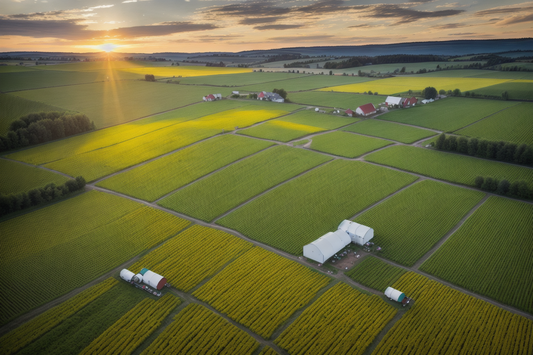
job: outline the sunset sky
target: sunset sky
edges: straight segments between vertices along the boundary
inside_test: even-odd
[[[405,3],[400,0],[381,1],[305,0],[284,1],[268,0],[237,1],[233,0],[93,0],[0,0],[0,51],[38,51],[93,52],[112,49],[118,52],[184,52],[235,51],[303,46],[380,44],[437,40],[516,38],[531,37],[533,30],[533,2],[482,0],[468,0],[461,2],[451,2],[444,0],[419,0]]]

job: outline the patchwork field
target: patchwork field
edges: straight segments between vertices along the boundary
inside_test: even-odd
[[[220,67],[192,66],[170,66],[160,67],[147,66],[143,67],[134,67],[122,68],[119,70],[142,75],[151,74],[157,77],[191,77],[213,75],[233,74],[242,73],[247,73],[252,72],[252,69],[244,68],[234,68],[228,67],[224,68]]]
[[[419,126],[429,128],[450,132],[457,130],[490,115],[506,109],[518,103],[512,102],[485,100],[454,98],[448,98],[424,105],[418,105],[412,108],[395,110],[378,117],[381,119]]]
[[[193,103],[202,101],[202,97],[213,92],[212,88],[174,85],[156,82],[136,81],[106,81],[96,83],[16,92],[15,95],[27,99],[41,102],[54,106],[62,107],[68,110],[84,113],[94,122],[97,128],[102,128],[130,121],[139,118],[170,110]],[[217,92],[225,96],[230,93],[231,89],[217,88]],[[70,75],[67,71],[65,75]]]
[[[8,129],[12,121],[28,114],[38,112],[58,111],[61,112],[66,111],[65,109],[45,104],[40,102],[29,100],[10,94],[0,94],[0,107],[2,108],[0,111],[0,135],[5,135],[8,131]]]
[[[366,160],[373,162],[390,166],[439,179],[462,184],[470,186],[474,186],[475,177],[480,176],[490,176],[499,179],[506,179],[511,182],[523,180],[529,183],[533,183],[533,169],[489,160],[481,159],[450,153],[408,146],[393,146],[378,152],[372,153],[365,157]]]
[[[509,109],[499,112],[483,120],[463,129],[455,132],[458,134],[473,137],[483,138],[494,141],[498,141],[502,140],[507,141],[514,142],[518,144],[525,143],[529,145],[533,144],[533,117],[532,113],[533,107],[533,103],[522,103],[509,108]]]
[[[414,176],[360,162],[335,160],[309,172],[265,194],[217,221],[218,224],[234,229],[254,239],[296,255],[301,255],[303,246],[332,230],[336,230],[339,223],[344,219],[350,218],[359,211],[417,179]]]
[[[181,78],[175,80],[179,80],[180,84],[195,85],[200,85],[205,84],[217,86],[239,86],[262,83],[273,82],[283,82],[287,79],[299,78],[301,75],[288,73],[276,73],[254,72],[248,72],[242,73],[220,75],[194,76]],[[238,90],[237,88],[232,90]]]
[[[424,180],[413,185],[359,216],[354,220],[358,223],[372,227],[375,233],[373,241],[382,248],[381,255],[398,263],[411,266],[427,252],[477,204],[485,196],[483,192],[464,189],[429,180]]]
[[[386,303],[376,295],[368,296],[357,291],[343,283],[339,283],[330,289],[302,313],[275,341],[279,346],[285,349],[291,354],[363,354],[379,333],[395,315],[397,310]]]
[[[355,110],[359,106],[369,103],[376,105],[385,101],[386,97],[375,95],[362,95],[342,93],[332,93],[328,92],[308,91],[310,92],[292,93],[288,96],[292,102],[308,105],[332,107]]]
[[[531,230],[533,232],[533,205],[498,197],[490,197],[459,229],[435,254],[422,265],[421,269],[438,277],[480,294],[486,295],[494,299],[526,311],[532,314],[533,308],[530,295],[533,291],[533,276],[530,271],[533,267]],[[504,244],[500,239],[503,235],[506,239]],[[490,272],[491,278],[485,277]]]
[[[299,149],[282,146],[276,146],[234,164],[163,199],[158,203],[162,206],[205,221],[210,221],[227,211],[239,205],[258,194],[282,182],[329,160],[329,158],[322,155]]]
[[[376,138],[368,137],[361,135],[337,131],[315,136],[312,138],[311,149],[349,158],[353,158],[374,150],[393,144],[392,142]]]
[[[387,333],[372,353],[377,355],[386,354],[415,354],[462,353],[529,354],[533,349],[531,334],[533,330],[533,321],[509,312],[479,299],[472,297],[417,274],[410,272],[405,274],[392,286],[414,299],[415,303]]]
[[[0,171],[2,172],[0,175],[0,194],[11,194],[30,191],[30,189],[42,187],[50,183],[60,185],[66,182],[68,178],[56,173],[42,169],[17,162],[1,159],[0,160]]]
[[[533,100],[533,80],[516,80],[504,83],[486,87],[475,90],[475,94],[496,96],[500,97],[505,90],[508,94],[509,99],[518,100]]]
[[[2,247],[0,251],[0,266],[4,271],[0,279],[5,286],[0,291],[0,324],[4,324],[11,319],[27,311],[85,284],[143,251],[155,246],[184,228],[189,222],[159,210],[147,207],[135,202],[108,194],[92,191],[78,196],[0,223],[0,233],[2,237]]]
[[[92,72],[74,72],[56,71],[48,70],[44,71],[38,70],[32,70],[32,71],[0,73],[0,91],[7,92],[49,87],[72,85],[91,83],[97,81],[98,73]]]
[[[90,132],[80,135],[45,144],[38,147],[28,149],[8,155],[9,158],[25,162],[36,165],[39,165],[71,157],[75,155],[92,151],[108,147],[137,138],[152,132],[180,123],[211,114],[235,108],[240,106],[244,106],[243,103],[232,101],[218,101],[203,105],[195,105],[175,110],[162,114],[149,117],[129,123]]]
[[[361,93],[370,91],[388,95],[396,94],[406,92],[410,90],[416,91],[420,91],[429,86],[435,87],[438,91],[443,89],[447,91],[459,88],[462,92],[469,91],[494,85],[504,83],[509,80],[503,79],[473,78],[429,77],[394,77],[362,83],[337,86],[321,89],[323,91],[333,91],[342,92]]]
[[[375,257],[368,255],[360,262],[345,274],[355,281],[364,285],[383,292],[400,278],[407,270],[389,264]]]
[[[197,298],[208,303],[216,309],[260,335],[266,339],[296,311],[304,306],[315,296],[318,291],[330,282],[329,278],[288,259],[258,247],[254,247],[225,268],[192,294]]]
[[[96,185],[149,201],[153,201],[176,189],[181,187],[209,173],[246,156],[253,154],[272,145],[271,143],[234,135],[218,136],[148,163],[111,177],[100,182]]]
[[[374,79],[355,76],[339,76],[319,75],[293,74],[294,75],[290,79],[261,84],[249,85],[239,87],[238,89],[245,92],[250,91],[254,92],[261,91],[270,91],[274,88],[282,88],[288,92],[294,92],[321,88],[351,83],[349,84],[356,83],[366,82]],[[289,94],[288,98],[293,100],[293,95]]]
[[[371,119],[369,120],[365,120],[349,126],[342,130],[352,132],[388,139],[408,144],[413,143],[427,137],[428,137],[438,134],[431,131],[384,121]]]
[[[218,272],[223,266],[251,248],[253,243],[245,241],[230,234],[214,229],[197,225],[193,225],[158,248],[152,251],[127,268],[131,271],[137,273],[143,268],[147,268],[166,277],[169,283],[178,290],[189,291],[204,280]],[[209,259],[205,258],[206,252],[205,245],[209,245]]]
[[[308,110],[303,111],[299,111],[293,114],[277,119],[266,122],[262,124],[239,131],[239,133],[250,136],[287,142],[309,134],[338,128],[359,120],[358,118],[344,117],[323,114]]]

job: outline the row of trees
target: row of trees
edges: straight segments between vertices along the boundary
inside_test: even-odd
[[[475,179],[475,183],[476,187],[489,192],[493,192],[502,195],[507,195],[515,197],[529,199],[533,198],[533,189],[528,186],[527,182],[523,180],[510,183],[508,180],[504,179],[500,181],[498,179],[491,177],[487,177],[477,176]]]
[[[0,136],[0,151],[6,151],[11,149],[15,149],[45,142],[73,135],[91,130],[95,128],[94,124],[85,114],[68,114],[64,112],[43,112],[39,113],[33,113],[22,117],[12,122],[6,136]]]
[[[79,176],[74,179],[70,179],[62,185],[56,186],[53,182],[41,188],[37,188],[24,192],[5,195],[0,193],[0,216],[34,206],[37,206],[60,198],[76,191],[81,190],[85,187],[86,183],[85,179],[81,176]]]
[[[517,145],[516,143],[501,141],[489,141],[484,139],[480,140],[476,138],[457,137],[452,135],[446,136],[443,132],[437,139],[435,146],[436,149],[456,152],[463,154],[489,159],[525,165],[533,165],[533,147],[526,144]]]
[[[371,57],[372,56],[358,56],[349,58],[340,62],[328,62],[324,64],[324,69],[339,69],[363,66],[370,64],[380,64],[403,63],[413,63],[424,62],[441,61],[446,60],[441,57],[434,55],[413,55],[400,54],[396,55],[387,55]]]
[[[275,93],[279,94],[283,99],[286,99],[287,97],[287,92],[283,89],[278,89],[274,88],[272,92]]]

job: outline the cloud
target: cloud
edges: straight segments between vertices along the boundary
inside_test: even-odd
[[[282,30],[299,28],[304,27],[304,25],[300,25],[294,24],[296,25],[282,24],[273,24],[271,25],[257,26],[253,28],[257,30]]]
[[[253,25],[265,23],[272,23],[277,21],[283,19],[283,17],[275,16],[277,17],[269,17],[249,18],[245,18],[240,21],[239,20],[239,24],[246,25]]]
[[[369,5],[364,5],[342,6],[345,2],[342,0],[322,0],[310,5],[308,5],[293,9],[293,12],[300,13],[316,15],[319,14],[333,13],[350,10],[360,9],[364,9],[369,7]]]
[[[533,6],[500,6],[502,7],[497,7],[489,9],[478,11],[474,13],[474,16],[481,17],[489,15],[500,14],[515,13],[519,13],[525,11],[529,11],[533,10]]]
[[[255,17],[274,16],[287,15],[292,11],[288,8],[276,7],[274,2],[270,0],[260,1],[262,2],[247,1],[240,3],[231,4],[211,7],[204,11],[204,14],[215,19],[222,17]]]
[[[432,26],[431,28],[433,29],[442,30],[449,29],[453,29],[470,26],[471,25],[456,23],[450,23],[448,24]]]
[[[397,5],[377,5],[372,8],[369,13],[362,16],[379,19],[399,19],[392,25],[396,25],[414,22],[422,19],[447,17],[457,15],[462,13],[466,10],[456,10],[456,9],[432,11],[422,11],[401,7]]]
[[[121,2],[124,3],[134,3],[138,2],[151,1],[149,0],[125,0]]]
[[[502,21],[497,23],[498,26],[517,24],[518,23],[529,22],[533,21],[533,13],[528,14],[520,15],[508,18]]]
[[[474,35],[477,33],[468,32],[464,32],[466,33],[451,33],[448,35],[453,36],[459,36],[470,35]]]
[[[153,25],[126,27],[103,31],[88,30],[86,24],[79,24],[85,19],[57,20],[34,20],[0,19],[0,33],[7,35],[27,36],[37,38],[43,38],[50,37],[71,40],[82,40],[111,37],[115,39],[126,39],[147,37],[162,36],[178,33],[210,30],[218,27],[211,24],[201,24],[189,22],[169,22]]]
[[[354,25],[347,27],[350,28],[367,28],[376,27],[375,25],[371,25],[367,23],[364,24]]]

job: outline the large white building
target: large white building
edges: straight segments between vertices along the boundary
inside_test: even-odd
[[[363,245],[372,239],[374,235],[374,231],[372,228],[357,223],[349,220],[343,220],[338,227],[338,229],[348,234],[352,242],[359,245]]]
[[[342,249],[352,241],[349,236],[345,231],[338,230],[334,232],[329,232],[323,236],[309,244],[303,247],[303,253],[304,257],[311,259],[320,263],[323,263]]]

